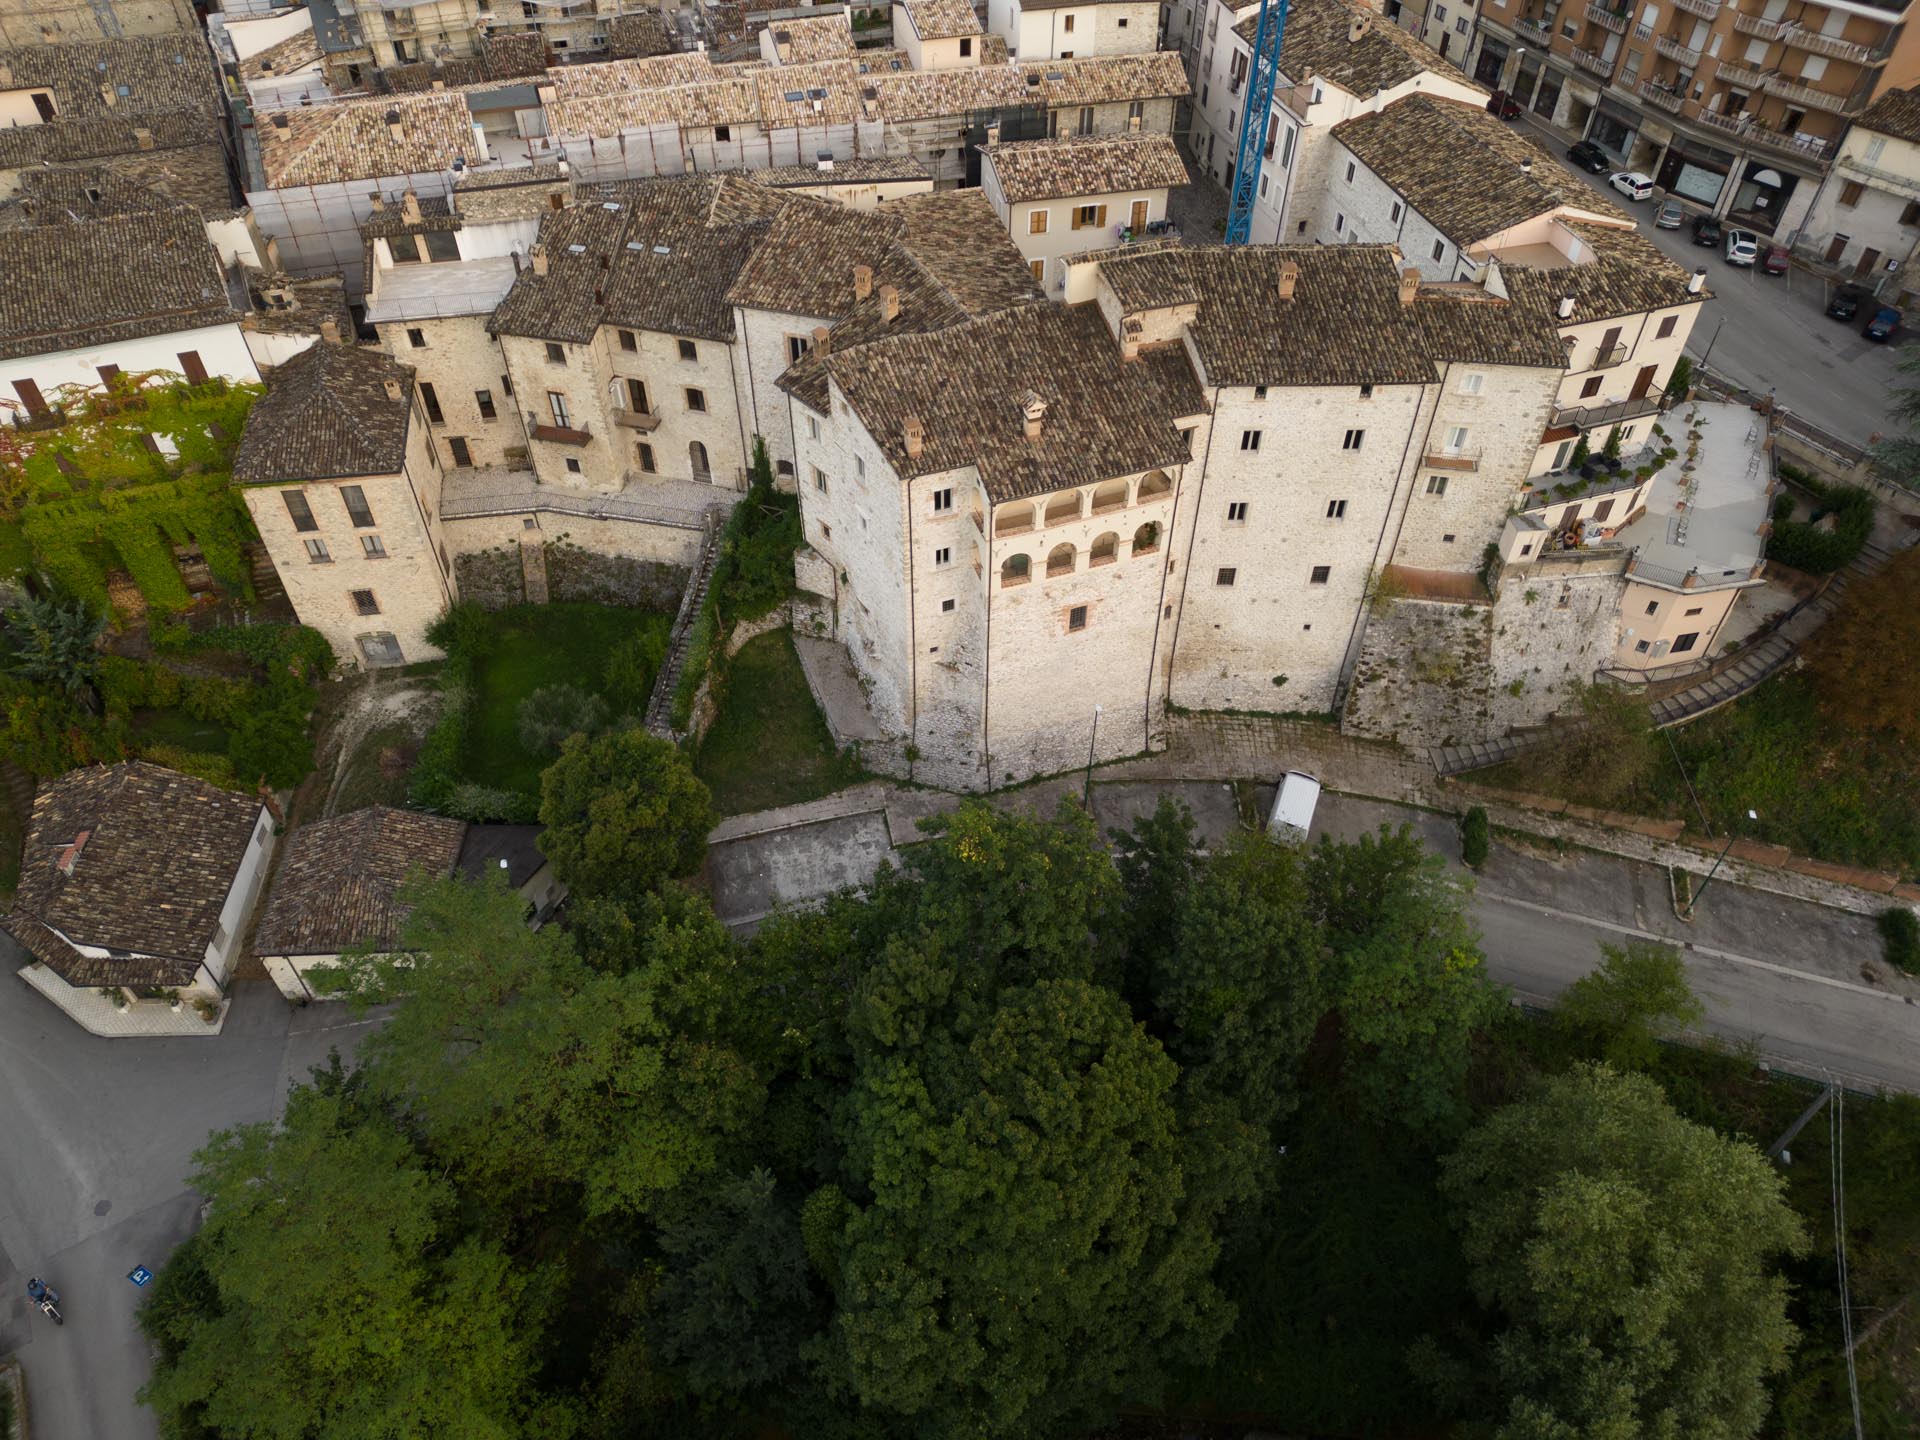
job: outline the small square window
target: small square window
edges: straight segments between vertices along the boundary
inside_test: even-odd
[[[817,491],[824,493],[828,490],[828,476],[817,466],[812,466],[811,470],[813,482]]]
[[[820,528],[823,539],[831,539],[832,535],[830,524],[822,523]]]
[[[1269,386],[1261,385],[1254,388],[1254,400],[1259,401],[1267,399]]]
[[[1216,573],[1216,585],[1220,587],[1231,587],[1235,584],[1237,572],[1236,567],[1220,567]]]
[[[1314,566],[1310,574],[1310,583],[1317,585],[1327,584],[1330,580],[1330,566]]]
[[[1068,632],[1077,632],[1085,629],[1087,625],[1088,606],[1073,606],[1069,611],[1068,618]]]
[[[789,364],[796,364],[807,355],[811,348],[811,342],[807,337],[789,334],[786,338]]]
[[[1359,388],[1359,398],[1363,400],[1372,398],[1374,391],[1374,386],[1371,384],[1362,384]]]
[[[1650,650],[1650,641],[1642,639],[1636,642],[1635,647],[1636,653],[1645,654]]]
[[[304,542],[310,563],[319,564],[331,563],[331,557],[326,543],[323,539],[309,538]]]
[[[1442,260],[1444,256],[1445,246],[1444,241],[1436,239],[1432,252],[1432,259],[1437,262]]]
[[[1240,450],[1247,452],[1259,451],[1262,431],[1255,429],[1242,431],[1240,443]]]
[[[1672,335],[1677,325],[1677,316],[1668,315],[1662,319],[1657,330],[1656,338],[1664,339]]]
[[[582,467],[579,459],[572,457],[568,457],[565,462],[566,468],[569,473],[577,474],[582,473]]]
[[[1345,178],[1346,182],[1350,184],[1354,181],[1356,172],[1356,166],[1355,162],[1349,161],[1346,168]]]
[[[1580,394],[1581,398],[1590,398],[1598,394],[1602,385],[1603,377],[1599,375],[1593,375],[1583,382]]]
[[[643,473],[654,473],[656,469],[656,462],[653,447],[649,442],[637,442],[636,449],[637,460]]]
[[[387,558],[387,553],[380,535],[368,534],[360,537],[365,557],[369,559],[382,559]]]
[[[1227,508],[1227,524],[1241,524],[1246,521],[1248,510],[1248,502],[1230,502]]]
[[[953,508],[953,492],[951,488],[944,488],[934,492],[932,509],[937,513],[950,512]]]
[[[297,532],[313,532],[318,530],[317,521],[304,494],[296,490],[282,491],[283,500]]]
[[[1676,637],[1671,648],[1671,653],[1677,654],[1691,651],[1699,639],[1698,632],[1690,632]]]
[[[1391,207],[1390,214],[1390,223],[1398,223],[1401,215],[1402,206],[1399,202],[1395,202]]]
[[[1691,617],[1699,615],[1703,613],[1703,607],[1693,607],[1684,611],[1684,617]]]
[[[406,333],[411,348],[427,348],[427,342],[423,330],[419,328],[408,328]]]
[[[623,329],[618,332],[621,349],[628,352],[637,352],[637,338],[633,332]]]
[[[937,567],[945,567],[951,564],[952,551],[950,547],[939,547],[934,550],[934,562]]]
[[[1365,429],[1347,429],[1343,441],[1343,450],[1351,452],[1361,450],[1364,439]]]
[[[497,418],[497,408],[490,390],[475,390],[476,405],[481,418],[491,421]]]
[[[1479,395],[1483,391],[1485,376],[1480,372],[1469,372],[1461,376],[1460,393],[1464,395]]]
[[[1448,477],[1437,475],[1430,475],[1427,480],[1426,493],[1435,496],[1444,496],[1447,490]]]
[[[523,517],[523,530],[533,530],[537,528],[537,521],[533,516]]]
[[[1646,608],[1644,613],[1649,616],[1657,614],[1659,607],[1659,602],[1655,601],[1647,602]]]
[[[819,420],[817,416],[808,415],[808,423],[809,439],[817,441],[820,437]]]
[[[1335,519],[1343,519],[1346,513],[1347,501],[1342,499],[1328,501],[1326,512],[1326,518]]]
[[[693,387],[687,387],[685,393],[687,410],[698,413],[705,413],[707,409],[706,397],[703,390]]]
[[[1446,544],[1451,544],[1455,543],[1456,535],[1452,533],[1444,533],[1442,536],[1442,542]]]
[[[694,361],[698,359],[697,343],[688,339],[681,339],[677,341],[679,358],[683,360]]]
[[[362,589],[350,591],[350,599],[355,608],[356,614],[363,616],[378,615],[380,611],[374,591]]]
[[[946,613],[953,612],[956,608],[956,600],[952,598],[947,598],[942,601],[941,608],[942,613]]]
[[[558,364],[566,364],[566,353],[563,345],[555,342],[547,342],[545,346],[546,359],[551,363]]]

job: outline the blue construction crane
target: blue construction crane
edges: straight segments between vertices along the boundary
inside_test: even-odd
[[[1264,148],[1264,136],[1270,112],[1289,0],[1261,0],[1256,37],[1253,46],[1251,80],[1242,120],[1225,241],[1228,245],[1248,243]]]

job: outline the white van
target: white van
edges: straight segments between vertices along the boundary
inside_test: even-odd
[[[1268,821],[1267,830],[1269,837],[1277,842],[1292,845],[1303,845],[1307,842],[1322,784],[1315,778],[1303,772],[1289,771],[1282,777]]]

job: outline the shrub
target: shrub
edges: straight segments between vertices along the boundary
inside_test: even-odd
[[[1461,825],[1463,863],[1477,870],[1487,860],[1489,852],[1489,825],[1487,813],[1483,807],[1475,805],[1466,812]]]
[[[1780,470],[1813,496],[1819,505],[1813,517],[1805,522],[1782,519],[1776,499],[1774,530],[1767,546],[1768,558],[1810,574],[1830,574],[1846,566],[1861,552],[1871,535],[1874,522],[1874,503],[1870,494],[1859,487],[1827,484],[1804,472],[1781,465]],[[1829,513],[1833,518],[1833,529],[1820,528],[1817,523]]]
[[[64,694],[20,686],[0,692],[5,707],[0,737],[0,753],[36,776],[54,776],[85,764],[121,759],[118,738]]]
[[[157,744],[141,747],[139,757],[154,764],[192,776],[225,789],[246,790],[251,786],[238,778],[233,763],[226,755],[195,751],[172,745]]]
[[[428,627],[426,634],[428,641],[451,656],[458,655],[471,662],[484,658],[494,647],[496,633],[492,618],[479,605],[463,600],[451,606]]]
[[[95,683],[101,697],[103,708],[110,712],[124,713],[149,704],[151,691],[150,666],[121,656],[104,654],[99,660]]]
[[[1877,922],[1883,940],[1885,957],[1892,966],[1908,974],[1920,974],[1920,918],[1908,907],[1894,907],[1881,912]]]
[[[244,784],[261,777],[276,788],[296,784],[313,769],[313,749],[308,733],[308,709],[296,700],[246,711],[238,720],[229,741],[228,754],[237,778]]]
[[[650,698],[652,687],[666,656],[667,634],[654,627],[636,631],[618,643],[608,655],[603,678],[603,688],[616,714],[637,716],[643,714]]]
[[[460,782],[452,786],[438,810],[447,817],[474,823],[535,823],[539,817],[539,801],[532,796],[469,782]]]
[[[156,651],[180,653],[224,652],[239,655],[268,670],[270,681],[282,675],[304,682],[320,679],[330,672],[336,660],[331,645],[321,633],[305,625],[272,623],[226,626],[196,632],[185,626],[160,622],[150,627],[150,637]]]
[[[12,648],[7,667],[24,679],[61,687],[72,694],[81,691],[94,677],[100,657],[95,644],[105,624],[81,602],[28,597],[7,614],[7,629]]]
[[[258,697],[255,688],[242,681],[213,676],[188,676],[181,681],[181,706],[192,718],[205,722],[231,726],[250,710],[257,708]]]
[[[602,697],[565,683],[540,687],[526,696],[517,707],[516,718],[520,742],[532,755],[556,752],[562,742],[575,733],[591,735],[604,728],[609,718],[609,707]]]
[[[1693,368],[1691,360],[1684,355],[1675,362],[1664,392],[1671,397],[1683,397],[1693,382]]]
[[[456,787],[461,784],[460,767],[475,698],[469,662],[459,652],[452,652],[441,676],[442,714],[425,738],[411,772],[408,797],[413,805],[442,813]]]

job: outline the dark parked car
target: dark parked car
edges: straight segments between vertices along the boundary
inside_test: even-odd
[[[1826,308],[1826,315],[1842,321],[1853,320],[1868,293],[1861,287],[1853,284],[1843,284],[1835,289]]]
[[[1512,120],[1518,118],[1523,112],[1523,107],[1517,99],[1504,90],[1496,90],[1490,97],[1486,107],[1487,111],[1503,120]]]
[[[1589,173],[1598,174],[1612,169],[1612,161],[1596,143],[1582,139],[1567,150],[1567,156],[1575,165]]]
[[[1765,275],[1778,276],[1787,274],[1791,265],[1791,256],[1787,246],[1773,245],[1764,252],[1760,267]]]
[[[1870,340],[1885,342],[1891,339],[1901,324],[1902,316],[1900,311],[1890,306],[1880,306],[1863,331],[1863,335]]]
[[[1693,242],[1697,245],[1717,248],[1722,244],[1723,232],[1720,222],[1712,216],[1703,215],[1696,219],[1693,225]]]

